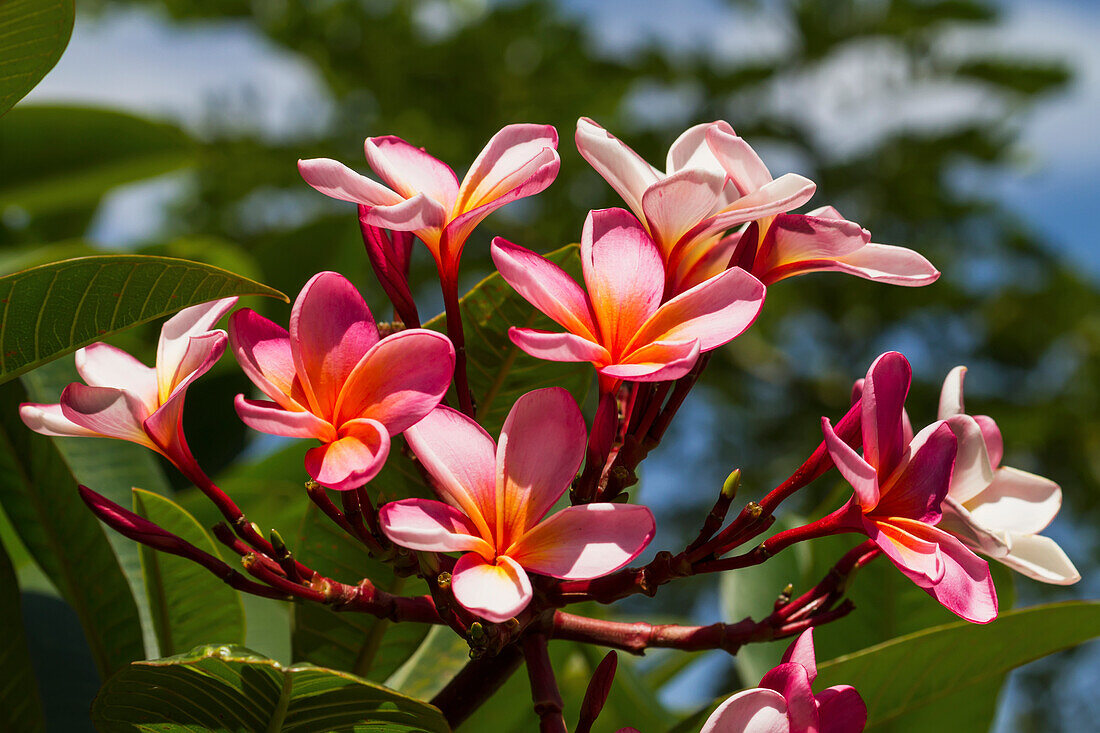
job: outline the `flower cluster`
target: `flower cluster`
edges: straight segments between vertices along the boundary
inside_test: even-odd
[[[164,324],[154,369],[105,343],[78,350],[76,365],[86,384],[69,384],[55,405],[23,404],[20,415],[30,429],[48,435],[113,437],[143,444],[165,456],[213,500],[226,518],[218,538],[240,555],[250,581],[183,540],[82,487],[82,497],[104,522],[142,543],[198,561],[235,587],[262,595],[331,604],[393,620],[446,624],[469,640],[475,658],[523,649],[539,701],[556,695],[545,652],[546,638],[563,638],[640,652],[651,646],[736,650],[742,643],[797,636],[782,662],[755,687],[728,698],[707,722],[703,731],[861,731],[868,710],[851,686],[811,692],[816,671],[811,630],[853,610],[843,598],[847,577],[880,554],[942,605],[967,621],[986,624],[998,615],[997,595],[983,554],[1043,583],[1074,583],[1080,576],[1055,541],[1039,535],[1061,506],[1060,488],[1049,480],[1002,465],[1002,435],[991,418],[965,414],[962,366],[947,375],[937,421],[914,433],[905,406],[912,374],[904,355],[884,352],[855,386],[853,407],[837,423],[822,417],[823,441],[791,478],[726,523],[739,472],[723,490],[696,539],[678,554],[661,553],[640,569],[624,567],[644,552],[656,533],[654,515],[625,492],[706,365],[706,354],[738,338],[759,316],[771,285],[803,273],[831,270],[893,285],[925,286],[940,275],[922,255],[901,247],[873,243],[869,232],[828,206],[792,214],[813,197],[815,184],[792,172],[774,179],[758,155],[724,122],[696,125],[673,142],[662,173],[593,121],[582,117],[576,126],[576,147],[628,207],[590,211],[580,232],[581,285],[550,259],[497,237],[489,249],[500,276],[522,298],[561,328],[549,332],[514,323],[507,335],[516,348],[536,360],[591,363],[600,391],[590,430],[574,395],[560,387],[536,388],[516,398],[496,440],[481,426],[468,379],[457,285],[462,249],[489,212],[549,187],[558,172],[557,132],[547,125],[510,124],[490,140],[460,183],[450,166],[395,136],[367,138],[366,159],[384,185],[329,159],[298,161],[305,182],[327,196],[355,203],[370,262],[401,321],[381,329],[356,286],[334,271],[315,274],[296,297],[286,329],[246,307],[231,314],[227,334],[213,326],[236,305],[232,298],[185,309]],[[317,441],[303,455],[309,496],[326,515],[399,574],[421,576],[430,594],[408,598],[384,594],[366,578],[349,585],[324,576],[291,557],[281,540],[267,541],[202,470],[188,448],[181,417],[186,389],[221,357],[227,345],[260,395],[236,397],[239,419],[259,432]],[[782,597],[767,619],[713,627],[653,626],[574,616],[560,609],[581,601],[611,602],[682,577],[757,565],[795,542],[843,532],[866,535],[820,583],[796,598]],[[771,535],[746,553],[730,554],[768,530],[780,503],[834,467],[853,492],[843,507],[808,524]],[[447,334],[421,327],[408,278],[414,236],[426,245],[437,265],[446,308]],[[408,495],[375,507],[371,483],[401,448],[413,457],[432,499]],[[540,715],[554,716],[554,704],[540,704]],[[340,492],[338,508],[326,490]]]

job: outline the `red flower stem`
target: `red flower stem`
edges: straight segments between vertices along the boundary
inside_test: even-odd
[[[362,508],[360,504],[359,492],[350,490],[341,492],[342,505],[344,509],[343,515],[354,532],[354,536],[359,539],[372,555],[380,557],[385,553],[384,549],[365,524]]]
[[[455,360],[454,383],[461,411],[473,420],[476,416],[476,408],[468,382],[466,349],[457,286],[457,275],[447,273],[440,267],[441,286],[444,302],[447,334],[455,349],[456,362]]]
[[[698,535],[687,547],[684,552],[688,553],[704,544],[720,529],[740,485],[741,473],[740,469],[736,469],[730,475],[725,482],[713,507],[705,519]]]
[[[357,487],[356,492],[361,512],[366,523],[368,529],[372,535],[380,545],[384,544],[388,546],[389,542],[385,537],[381,530],[377,511],[375,509],[369,495],[366,484]]]
[[[523,653],[518,644],[510,644],[495,656],[478,658],[471,661],[431,700],[431,704],[438,708],[452,728],[456,728],[466,720],[506,682],[519,667],[523,659]]]
[[[773,638],[774,629],[747,619],[736,624],[718,623],[706,626],[655,625],[643,622],[628,623],[595,619],[557,611],[553,618],[552,638],[600,645],[642,656],[648,648],[671,648],[687,651],[721,649],[735,655],[742,645],[751,641],[763,641]]]
[[[637,423],[629,432],[644,441],[661,409],[668,394],[674,383],[670,381],[652,385],[644,412]]]
[[[529,678],[534,709],[539,718],[540,723],[539,727],[540,733],[568,733],[563,714],[563,704],[549,657],[546,636],[540,633],[532,633],[523,637],[522,644]]]
[[[693,574],[717,572],[748,567],[760,564],[784,549],[796,543],[841,532],[852,531],[843,526],[839,521],[848,514],[846,507],[832,513],[821,519],[812,523],[780,532],[772,536],[748,552],[737,556],[700,562],[693,564]]]
[[[849,579],[854,572],[882,553],[872,540],[866,540],[850,550],[835,564],[820,582],[801,596],[789,602],[777,609],[777,615],[789,621],[796,620],[814,612],[819,607],[833,601],[846,590]]]

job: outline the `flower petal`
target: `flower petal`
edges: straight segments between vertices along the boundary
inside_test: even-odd
[[[418,194],[410,198],[391,205],[377,205],[370,208],[363,218],[370,225],[395,230],[415,232],[427,241],[431,239],[424,231],[429,230],[437,231],[443,227],[446,222],[446,212],[443,205],[424,194]]]
[[[944,421],[940,421],[925,428],[916,435],[907,448],[896,470],[884,481],[880,483],[880,501],[873,511],[877,516],[903,517],[929,523],[937,522],[941,515],[941,504],[948,491],[957,450],[957,440],[949,425]]]
[[[233,402],[239,418],[252,429],[269,434],[297,438],[315,438],[327,443],[337,439],[336,430],[331,424],[318,418],[308,411],[295,411],[287,410],[277,403],[268,401],[248,399],[238,394]]]
[[[705,722],[699,733],[790,733],[786,702],[783,696],[774,690],[759,688],[753,688],[733,695],[720,705]]]
[[[378,331],[370,311],[359,292],[347,279],[335,272],[322,272],[312,277],[303,288],[295,302],[290,319],[289,338],[296,369],[310,403],[310,411],[323,419],[333,416],[336,403],[345,381],[362,358],[379,339]]]
[[[456,562],[452,574],[452,586],[455,598],[466,609],[492,622],[501,623],[509,620],[526,608],[532,597],[532,588],[528,576],[518,564],[506,555],[498,557],[495,564],[487,562],[477,554],[468,552]]]
[[[522,123],[507,125],[493,136],[472,164],[461,185],[454,208],[455,214],[469,212],[495,200],[528,182],[532,175],[552,159],[557,161],[558,134],[552,125]],[[557,169],[554,165],[554,173],[549,180],[539,181],[544,189],[553,179]],[[531,195],[539,191],[531,190],[523,195]],[[532,167],[532,162],[537,160],[537,164]],[[551,157],[547,151],[554,152]]]
[[[992,530],[1028,534],[1035,534],[1043,530],[1054,518],[1061,507],[1062,493],[1059,485],[1047,478],[1013,468],[1003,467],[996,470],[987,489],[969,500],[966,505],[975,521],[985,528]]]
[[[491,255],[500,274],[521,296],[568,331],[590,341],[597,341],[596,329],[591,316],[587,296],[582,288],[563,270],[555,264],[531,251],[496,236],[491,244]]]
[[[95,343],[76,351],[75,356],[76,370],[89,386],[125,389],[142,401],[150,412],[156,409],[159,404],[157,378],[156,370],[147,366],[125,351],[103,343]]]
[[[590,119],[581,117],[577,123],[575,139],[577,148],[581,155],[622,198],[627,205],[639,219],[644,218],[642,198],[647,188],[663,177],[660,172],[644,160],[630,148]]]
[[[58,437],[95,437],[101,434],[73,422],[64,415],[60,404],[22,403],[19,408],[20,417],[26,426],[39,434]]]
[[[159,389],[160,401],[164,402],[172,392],[192,371],[183,362],[190,348],[190,343],[192,338],[209,334],[219,319],[231,310],[237,302],[236,296],[197,305],[183,309],[163,324],[159,338],[156,361],[156,370]]]
[[[678,342],[656,342],[634,350],[627,357],[627,361],[598,368],[599,373],[617,379],[644,382],[668,381],[681,378],[691,371],[698,359],[700,353],[699,342],[695,340]]]
[[[494,557],[493,548],[479,536],[476,526],[459,510],[447,504],[431,500],[412,498],[386,504],[379,511],[379,519],[382,532],[395,544],[414,550],[438,552],[476,552],[487,560]]]
[[[736,135],[731,128],[715,127],[707,130],[706,141],[712,153],[743,196],[757,190],[772,181],[772,176],[764,163],[744,139]]]
[[[603,576],[624,566],[640,554],[652,539],[655,531],[655,521],[648,507],[633,504],[593,503],[565,508],[533,527],[507,550],[507,554],[530,571],[557,578],[582,580]]]
[[[911,380],[911,368],[904,356],[897,352],[886,352],[878,357],[869,368],[864,383],[862,401],[862,421],[863,451],[865,460],[878,470],[880,482],[884,482],[897,465],[905,448],[902,421],[902,415]]]
[[[574,398],[564,388],[552,387],[529,392],[521,396],[512,407],[502,428],[496,452],[497,488],[496,509],[497,547],[506,548],[540,520],[566,490],[580,468],[587,444],[587,426]]]
[[[685,169],[672,174],[650,186],[642,196],[642,206],[649,229],[667,260],[677,242],[688,232],[719,208],[725,180],[725,174],[696,169]]]
[[[671,175],[683,169],[699,169],[719,174],[724,178],[726,173],[708,145],[708,131],[713,128],[733,134],[733,128],[725,121],[714,121],[716,122],[698,124],[684,131],[671,146],[666,157],[666,174]]]
[[[1003,439],[999,428],[993,419],[984,415],[977,415],[973,417],[978,423],[982,430],[983,435],[991,464],[995,470],[1000,465],[1003,455]]]
[[[818,714],[807,668],[800,664],[788,662],[779,664],[767,672],[760,682],[760,687],[774,690],[782,694],[787,704],[788,720],[793,731],[816,731],[818,727]]]
[[[965,503],[989,487],[994,477],[982,431],[976,420],[964,414],[955,414],[944,420],[956,436],[958,449],[950,484],[949,494],[956,502]]]
[[[699,232],[691,232],[695,236],[701,236],[725,230],[749,221],[753,221],[784,213],[796,208],[810,199],[816,189],[816,184],[800,175],[788,173],[737,200],[715,215],[713,219],[704,223]]]
[[[766,288],[759,280],[740,268],[731,268],[665,302],[642,326],[627,346],[628,351],[633,347],[660,341],[682,341],[699,340],[701,353],[726,344],[744,332],[755,320],[763,306]]]
[[[847,685],[840,685],[827,688],[817,695],[819,719],[819,733],[864,733],[867,717],[867,707],[859,694],[854,687]]]
[[[611,356],[605,348],[596,343],[570,333],[555,333],[531,329],[511,327],[509,331],[509,337],[515,345],[528,354],[536,358],[552,361],[573,362],[590,362],[599,366],[605,365],[611,361]]]
[[[926,590],[942,580],[945,572],[945,565],[937,542],[913,534],[911,530],[930,526],[911,520],[901,520],[891,517],[880,521],[866,522],[869,536],[898,569],[917,585]]]
[[[390,444],[390,438],[384,426],[374,420],[363,419],[347,422],[341,426],[337,440],[309,450],[305,457],[305,466],[307,473],[322,485],[335,490],[343,491],[355,489],[371,480],[381,469],[388,455]]]
[[[410,447],[435,481],[434,490],[446,502],[464,512],[478,528],[484,538],[493,537],[496,517],[496,446],[492,438],[475,422],[456,410],[440,405],[414,426],[405,431],[405,437]]]
[[[1052,538],[1036,535],[1012,535],[1010,552],[1007,556],[996,558],[1002,563],[1018,572],[1041,582],[1058,585],[1070,585],[1079,581],[1081,577],[1075,566],[1059,545]]]
[[[600,333],[602,343],[616,358],[621,355],[620,349],[625,346],[660,305],[664,287],[664,266],[657,247],[638,221],[623,209],[604,209],[590,212],[583,227],[581,241],[581,262],[589,298]]]
[[[946,376],[941,390],[938,408],[938,419],[943,420],[955,415],[965,414],[965,409],[963,393],[965,376],[968,368],[961,365],[953,368]]]
[[[229,322],[229,341],[238,363],[251,381],[267,396],[288,410],[304,410],[309,404],[297,375],[288,333],[285,329],[250,309],[244,307],[233,314]]]
[[[809,683],[813,683],[817,676],[816,659],[813,638],[813,628],[811,627],[802,632],[791,644],[784,653],[781,661],[785,663],[790,662],[802,665],[806,669]]]
[[[458,193],[458,180],[451,167],[422,150],[395,136],[379,136],[366,139],[364,145],[366,158],[372,169],[395,191],[408,200],[421,193],[440,204],[449,212]]]
[[[324,195],[340,200],[367,205],[372,207],[393,205],[401,202],[403,197],[386,187],[368,178],[357,173],[336,160],[322,159],[298,160],[298,170],[305,182]]]
[[[78,426],[99,435],[135,442],[157,450],[142,425],[148,414],[142,401],[125,390],[106,387],[92,387],[77,383],[71,383],[63,391],[60,398],[60,407],[63,417]]]
[[[880,499],[877,471],[842,439],[836,433],[828,417],[821,418],[825,444],[834,463],[845,480],[853,487],[856,499],[862,511],[873,511]]]
[[[930,261],[918,252],[904,247],[872,243],[867,243],[858,250],[837,259],[833,266],[823,262],[821,267],[804,268],[803,272],[818,270],[837,270],[876,282],[909,287],[921,287],[935,282],[941,274]]]
[[[372,346],[345,381],[336,406],[337,424],[360,417],[370,418],[383,424],[392,436],[404,431],[422,419],[438,405],[446,393],[453,375],[455,356],[453,345],[445,335],[425,329],[409,329],[388,336]]]

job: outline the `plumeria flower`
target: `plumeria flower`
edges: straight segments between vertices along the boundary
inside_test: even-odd
[[[833,207],[825,206],[804,214],[780,214],[728,235],[709,247],[700,247],[686,254],[680,266],[681,286],[689,287],[716,274],[732,264],[743,267],[767,285],[797,275],[821,271],[842,272],[873,281],[902,286],[923,286],[934,282],[940,274],[926,258],[911,249],[871,242],[871,233],[856,223],[847,220]]]
[[[898,352],[888,352],[875,359],[862,385],[861,423],[863,452],[862,457],[838,436],[827,418],[821,418],[826,445],[840,473],[852,486],[855,494],[845,507],[821,521],[837,523],[838,531],[860,532],[870,537],[901,572],[954,613],[967,620],[984,624],[997,616],[997,599],[987,563],[972,553],[955,536],[935,526],[941,519],[941,503],[947,495],[958,446],[950,425],[940,420],[917,433],[910,442],[906,440],[903,406],[911,381],[911,365]]]
[[[214,325],[238,300],[234,297],[185,308],[163,324],[159,339],[155,367],[148,367],[126,352],[104,343],[96,343],[78,350],[75,355],[77,371],[86,384],[72,383],[63,390],[58,404],[26,403],[20,406],[20,417],[29,428],[43,435],[109,437],[141,444],[165,456],[188,477],[202,477],[202,472],[189,449],[182,429],[182,413],[187,389],[198,378],[207,372],[224,352],[228,338],[223,330],[212,330]]]
[[[444,335],[424,329],[408,329],[382,339],[365,300],[348,280],[335,272],[322,272],[309,279],[296,299],[290,316],[289,331],[247,308],[234,313],[230,322],[230,342],[239,363],[249,378],[271,401],[236,397],[235,405],[242,422],[261,432],[297,438],[315,438],[323,444],[306,452],[305,469],[318,483],[336,490],[350,490],[362,485],[378,474],[388,454],[391,436],[410,428],[440,403],[451,381],[455,357],[453,347]]]
[[[589,361],[596,367],[604,382],[672,380],[686,375],[701,354],[729,342],[750,326],[762,307],[766,287],[740,268],[729,269],[662,304],[664,269],[659,249],[642,226],[624,209],[608,209],[590,212],[581,235],[581,262],[587,293],[560,268],[535,253],[497,237],[490,251],[501,275],[523,297],[565,329],[566,334],[514,327],[508,333],[515,345],[534,357],[555,361]]]
[[[448,165],[398,137],[386,136],[367,138],[365,142],[366,157],[372,169],[388,185],[383,185],[329,159],[299,160],[298,167],[303,179],[322,194],[370,207],[363,222],[381,228],[412,232],[426,244],[435,258],[441,274],[448,280],[455,277],[463,246],[475,227],[493,211],[510,202],[541,192],[555,179],[560,165],[557,133],[551,125],[513,124],[505,127],[492,138],[475,160],[461,183]]]
[[[1018,469],[1002,466],[1003,444],[999,428],[991,418],[981,415],[970,417],[964,412],[963,385],[966,368],[959,365],[948,374],[942,388],[939,406],[939,418],[951,424],[959,440],[961,454],[966,450],[973,458],[957,468],[943,506],[943,517],[939,527],[952,533],[969,547],[1033,579],[1050,584],[1068,585],[1080,581],[1080,574],[1060,546],[1052,539],[1039,534],[1054,518],[1061,506],[1061,489],[1054,481]]]
[[[582,117],[577,123],[576,144],[581,154],[623,199],[657,244],[667,268],[671,294],[684,289],[676,286],[681,260],[694,250],[708,250],[725,231],[741,224],[792,210],[811,199],[816,184],[792,172],[772,181],[770,173],[765,181],[751,165],[745,175],[733,175],[727,170],[743,160],[748,165],[760,159],[726,122],[719,121],[690,127],[672,145],[667,155],[665,172],[661,172],[592,120]]]
[[[577,472],[585,452],[587,431],[578,406],[567,390],[555,387],[528,392],[515,402],[503,426],[498,444],[475,422],[456,410],[441,406],[405,433],[410,446],[432,477],[441,501],[411,498],[384,505],[379,512],[382,530],[395,544],[415,550],[463,553],[452,570],[452,587],[456,600],[470,611],[492,622],[504,622],[522,611],[533,598],[529,572],[562,579],[581,580],[599,577],[623,567],[640,553],[654,536],[655,522],[650,509],[641,505],[598,503],[568,507],[546,518],[547,512],[564,493]]]
[[[859,693],[850,685],[832,686],[815,695],[811,687],[817,675],[812,629],[807,629],[787,649],[780,664],[765,674],[759,687],[740,692],[730,697],[715,710],[703,726],[700,733],[862,733],[866,724],[867,708]]]

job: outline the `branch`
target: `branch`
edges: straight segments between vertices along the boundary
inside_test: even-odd
[[[546,636],[540,633],[526,635],[522,642],[531,688],[534,709],[540,720],[540,733],[568,733],[563,714],[563,704],[548,653]]]
[[[523,653],[517,643],[506,646],[498,655],[471,660],[432,700],[431,704],[440,709],[452,729],[456,728],[462,723],[500,688],[518,668],[523,658]]]

